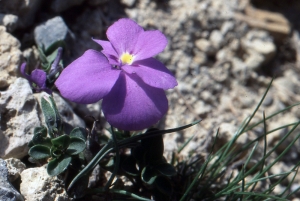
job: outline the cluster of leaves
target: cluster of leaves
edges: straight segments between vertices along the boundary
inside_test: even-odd
[[[63,122],[59,114],[53,98],[51,96],[47,97],[42,97],[41,102],[41,107],[44,115],[47,128],[44,126],[34,128],[34,135],[32,139],[29,144],[30,147],[29,154],[34,160],[39,160],[50,159],[47,167],[47,171],[49,175],[54,176],[58,175],[67,169],[73,158],[79,157],[79,154],[83,152],[86,146],[86,134],[85,129],[77,127],[72,130],[69,135],[64,133],[63,126]]]
[[[60,41],[57,41],[52,44],[46,49],[43,47],[39,47],[38,49],[39,51],[39,55],[41,62],[42,69],[47,73],[47,86],[51,86],[49,88],[53,86],[55,81],[58,77],[63,68],[63,63],[61,59],[62,53],[62,47],[64,47],[66,42],[58,40]]]

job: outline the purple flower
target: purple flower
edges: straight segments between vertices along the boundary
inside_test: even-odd
[[[178,84],[175,78],[172,74],[163,64],[152,57],[163,51],[167,44],[167,38],[159,31],[145,31],[136,23],[129,19],[120,19],[108,28],[107,36],[110,41],[94,40],[103,47],[102,53],[93,50],[89,50],[63,70],[60,76],[55,83],[61,94],[66,98],[74,102],[87,104],[96,102],[103,98],[102,106],[103,112],[108,122],[115,127],[125,130],[138,130],[146,128],[154,124],[161,119],[168,109],[168,102],[164,90],[173,88]]]
[[[46,84],[47,76],[45,71],[38,69],[33,70],[29,76],[25,71],[26,67],[26,63],[25,62],[21,65],[20,69],[21,73],[30,83],[30,84],[35,91],[37,92],[44,91],[51,95],[52,91],[46,87]]]

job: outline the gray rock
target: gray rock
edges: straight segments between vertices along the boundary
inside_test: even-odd
[[[18,16],[18,28],[25,28],[33,24],[36,12],[37,12],[41,5],[42,1],[38,0],[2,0],[0,3],[1,4],[0,9],[0,13],[7,13],[12,14]]]
[[[8,32],[12,32],[13,31],[17,28],[18,16],[10,14],[0,14],[0,25],[1,25],[5,26]]]
[[[50,45],[59,40],[61,40],[65,41],[69,39],[70,35],[67,26],[62,18],[58,16],[58,17],[53,18],[36,27],[34,31],[34,38],[36,42],[36,44],[40,47],[44,46],[46,50]]]
[[[20,46],[20,42],[10,34],[6,32],[6,28],[4,26],[0,26],[0,39],[1,37],[0,44],[0,88],[5,88],[15,81],[16,78],[18,73],[18,67],[21,63],[22,55],[21,51],[19,50]]]
[[[72,30],[75,30],[81,33],[79,34],[85,39],[92,41],[91,38],[94,37],[98,38],[99,37],[104,34],[105,29],[104,24],[105,24],[104,19],[103,21],[105,15],[103,13],[102,9],[98,8],[94,9],[87,9],[77,18],[76,23],[72,28]]]
[[[52,177],[48,175],[45,166],[41,167],[33,168],[31,168],[24,170],[21,174],[21,179],[22,181],[20,186],[20,190],[21,194],[25,197],[26,200],[31,201],[68,201],[73,200],[68,197],[68,196],[65,190],[63,180],[58,178],[57,176]]]
[[[85,0],[62,0],[64,1],[60,0],[54,0],[51,5],[51,8],[53,11],[58,13],[66,10],[73,6],[80,5]]]
[[[24,201],[24,200],[21,194],[12,186],[8,180],[8,170],[6,164],[6,162],[2,159],[0,157],[0,200],[5,201]]]
[[[32,138],[33,134],[33,130],[35,127],[40,126],[40,121],[38,116],[37,107],[37,102],[34,98],[29,84],[27,80],[22,78],[17,78],[15,82],[11,84],[7,91],[1,92],[0,103],[1,122],[0,139],[0,157],[3,158],[21,158],[27,155],[28,151],[28,143]]]

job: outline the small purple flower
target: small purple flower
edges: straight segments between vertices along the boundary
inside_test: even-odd
[[[46,87],[46,84],[47,76],[45,71],[38,69],[33,70],[29,76],[25,71],[26,67],[26,63],[25,62],[21,65],[20,70],[21,74],[29,81],[32,88],[37,92],[45,91],[46,92],[49,94],[53,93],[52,92],[51,90]]]
[[[92,50],[88,50],[80,57],[68,66],[61,74],[55,83],[61,94],[66,98],[74,102],[87,104],[96,102],[103,98],[102,106],[104,115],[109,123],[115,127],[125,130],[140,130],[148,127],[160,120],[167,111],[168,107],[168,102],[164,90],[173,88],[177,85],[177,81],[170,71],[160,62],[152,57],[163,51],[167,44],[167,38],[159,31],[145,31],[135,22],[129,19],[120,19],[108,28],[107,33],[109,41],[93,40],[103,47],[102,53]]]

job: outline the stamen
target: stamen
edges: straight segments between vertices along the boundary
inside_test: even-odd
[[[128,65],[132,64],[133,60],[133,55],[130,54],[126,52],[127,53],[123,53],[121,57],[121,60],[122,64],[130,64]]]

